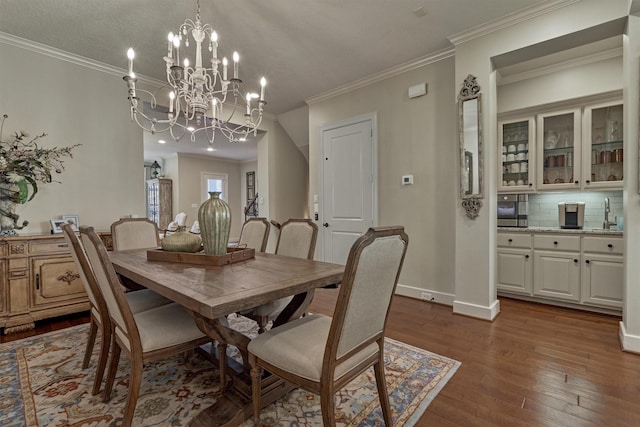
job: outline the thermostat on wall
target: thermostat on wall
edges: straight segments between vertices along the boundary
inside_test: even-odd
[[[404,175],[406,176],[402,176],[402,185],[408,185],[413,184],[413,175]]]

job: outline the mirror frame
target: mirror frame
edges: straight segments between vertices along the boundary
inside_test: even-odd
[[[470,219],[474,219],[478,216],[480,208],[482,207],[483,189],[483,179],[484,169],[482,135],[482,129],[481,98],[480,87],[477,83],[475,76],[469,74],[465,79],[458,95],[458,109],[459,115],[458,120],[459,142],[459,161],[460,183],[460,197],[466,214]],[[476,193],[470,194],[466,194],[465,190],[464,173],[467,156],[466,154],[464,136],[464,117],[463,108],[464,102],[477,99],[477,118],[478,140],[477,144],[478,160],[478,189]]]

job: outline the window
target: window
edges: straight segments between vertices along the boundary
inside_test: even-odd
[[[228,174],[219,174],[206,172],[202,172],[202,186],[201,184],[202,191],[202,202],[203,202],[209,199],[209,192],[221,192],[220,198],[228,202],[227,193],[228,195],[227,181],[228,183]]]

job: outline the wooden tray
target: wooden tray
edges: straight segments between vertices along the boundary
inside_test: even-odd
[[[227,254],[223,255],[207,255],[202,252],[194,253],[166,251],[162,249],[147,249],[147,259],[149,260],[174,262],[191,264],[219,266],[243,261],[248,259],[255,258],[255,249],[251,248],[227,248]]]

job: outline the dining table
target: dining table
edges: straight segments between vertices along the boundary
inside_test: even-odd
[[[254,257],[238,262],[221,265],[183,262],[178,255],[178,261],[160,261],[148,256],[149,249],[136,249],[109,252],[110,258],[117,273],[183,306],[191,312],[198,327],[213,340],[236,346],[242,357],[243,363],[230,363],[236,368],[228,370],[231,381],[228,387],[221,387],[221,395],[212,406],[204,410],[190,422],[190,426],[236,426],[252,416],[251,385],[247,357],[248,336],[231,328],[226,320],[226,316],[256,307],[262,304],[293,295],[293,299],[274,322],[273,328],[306,314],[316,288],[338,286],[342,280],[344,266],[325,262],[265,253],[255,252]],[[278,378],[272,376],[263,380],[261,403],[265,406],[275,401],[295,387]],[[222,372],[223,380],[227,372]],[[211,358],[216,363],[216,356]]]

